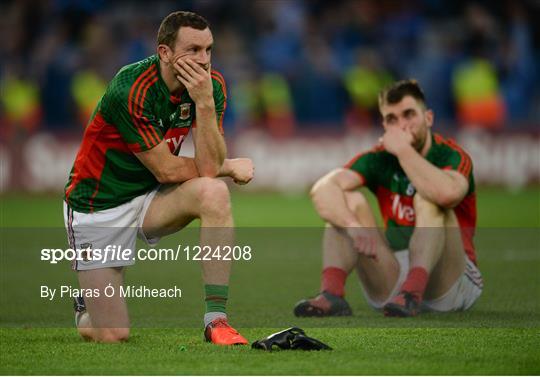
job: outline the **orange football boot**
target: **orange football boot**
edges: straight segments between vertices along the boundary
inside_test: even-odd
[[[229,325],[226,318],[217,318],[209,324],[206,328],[204,333],[206,341],[211,342],[215,344],[222,345],[245,345],[249,342],[233,328]]]

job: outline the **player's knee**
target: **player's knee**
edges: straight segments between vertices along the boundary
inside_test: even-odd
[[[428,200],[418,193],[416,193],[413,198],[413,204],[416,216],[429,215],[443,215],[444,213],[440,207],[436,204]]]
[[[414,209],[416,218],[416,227],[443,227],[445,222],[445,210],[440,207],[436,204],[428,200],[417,193],[414,197],[413,202]]]
[[[230,195],[229,190],[225,182],[219,179],[209,178],[204,178],[200,178],[200,183],[198,191],[198,198],[201,204],[201,212],[230,211]]]
[[[102,343],[117,343],[127,341],[129,337],[129,328],[104,328],[99,330],[95,340]]]
[[[94,337],[93,329],[89,327],[80,327],[78,328],[77,329],[79,334],[84,340],[88,341],[93,340]]]

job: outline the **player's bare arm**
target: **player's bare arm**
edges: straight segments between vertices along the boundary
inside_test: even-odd
[[[159,183],[163,184],[170,183],[181,183],[194,178],[199,177],[199,172],[193,158],[176,156],[171,153],[165,139],[155,147],[149,150],[135,154],[137,158],[141,161],[146,168],[151,171]]]
[[[176,156],[171,153],[165,141],[163,141],[153,149],[135,154],[140,161],[148,168],[160,183],[181,183],[200,176],[194,158]],[[221,177],[231,177],[237,184],[246,184],[250,182],[254,174],[254,169],[252,161],[247,158],[238,158],[236,159],[225,159],[223,164],[218,174]]]
[[[348,169],[342,168],[338,168],[329,173],[316,182],[311,191],[311,197],[317,211],[323,220],[339,228],[344,228],[347,233],[352,240],[355,248],[360,253],[369,257],[376,257],[376,250],[373,230],[366,229],[360,223],[355,215],[348,206],[346,201],[345,194],[361,187],[364,183],[362,178],[354,172]]]
[[[322,219],[338,227],[353,227],[360,226],[353,212],[348,208],[345,198],[345,192],[359,188],[363,183],[359,175],[347,169],[339,168],[332,171],[317,181],[310,192],[311,197],[317,211]]]
[[[443,170],[435,166],[428,161],[411,145],[412,141],[412,135],[408,132],[397,127],[388,127],[382,139],[383,144],[386,150],[396,156],[407,176],[411,181],[419,193],[426,199],[444,208],[453,208],[462,201],[466,194],[469,187],[467,179],[460,172]]]
[[[174,66],[180,74],[176,77],[185,86],[196,105],[197,130],[193,129],[193,134],[195,146],[195,162],[199,171],[201,176],[213,177],[217,176],[225,158],[226,154],[226,146],[223,137],[218,129],[214,102],[212,81],[210,71],[210,63],[205,69],[201,65],[188,58],[180,58],[175,62]]]

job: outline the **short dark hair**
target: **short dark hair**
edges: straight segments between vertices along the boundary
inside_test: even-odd
[[[177,11],[170,14],[163,19],[159,28],[157,38],[157,44],[163,44],[173,48],[177,37],[178,32],[181,27],[190,27],[199,30],[203,30],[210,27],[208,21],[203,17],[195,13],[186,11]]]
[[[421,103],[425,106],[426,102],[424,93],[417,80],[412,79],[408,79],[395,82],[392,84],[384,88],[379,94],[379,106],[381,107],[386,104],[394,104],[398,103],[406,96],[411,96]]]

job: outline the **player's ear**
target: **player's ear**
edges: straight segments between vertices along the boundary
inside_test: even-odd
[[[380,113],[380,124],[382,127],[384,132],[386,132],[390,127],[389,123],[385,117],[383,112],[381,108]]]
[[[159,44],[161,45],[158,45],[157,51],[161,60],[166,63],[172,63],[171,58],[173,55],[171,50],[170,47],[164,44]]]
[[[427,109],[425,112],[425,116],[426,122],[428,127],[432,127],[434,120],[434,113],[431,109]]]

